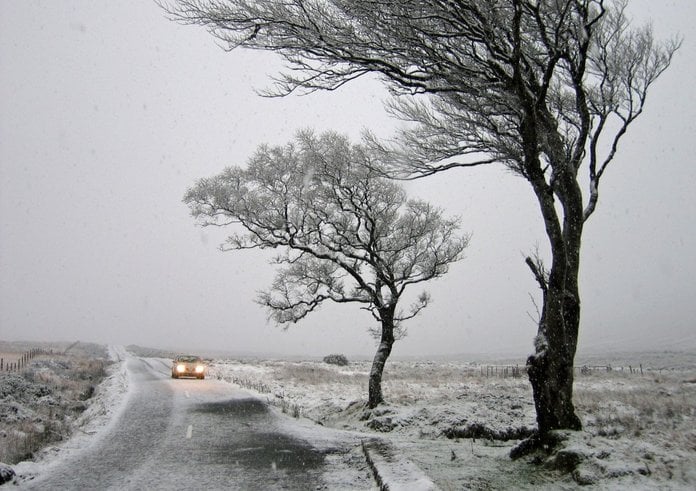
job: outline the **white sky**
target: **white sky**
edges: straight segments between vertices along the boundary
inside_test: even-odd
[[[266,322],[266,313],[252,300],[273,278],[273,269],[258,252],[219,253],[224,231],[197,228],[181,200],[187,186],[232,164],[243,164],[260,142],[285,144],[299,128],[334,129],[357,138],[363,126],[388,137],[396,125],[381,109],[385,92],[377,82],[365,79],[332,93],[277,99],[261,99],[252,89],[266,87],[280,64],[270,54],[246,51],[224,52],[203,29],[175,24],[151,1],[0,1],[0,340],[79,340],[182,349],[214,349],[316,356],[335,352],[371,355],[375,346],[366,329],[372,319],[354,305],[330,306],[285,331]],[[633,126],[602,184],[599,208],[585,228],[581,285],[583,305],[580,349],[649,349],[696,348],[696,232],[695,209],[696,169],[692,149],[695,127],[696,2],[633,0],[629,11],[641,22],[651,18],[658,36],[680,33],[686,38],[670,69],[653,87],[645,114]],[[462,216],[464,229],[474,234],[465,258],[447,276],[428,286],[435,302],[409,325],[409,336],[396,344],[394,355],[530,352],[536,327],[527,314],[535,310],[528,294],[538,292],[522,257],[538,243],[543,250],[546,243],[535,201],[526,183],[497,167],[451,172],[409,185],[411,192]]]

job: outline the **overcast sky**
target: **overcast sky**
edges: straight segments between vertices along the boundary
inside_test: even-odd
[[[222,253],[216,248],[225,238],[223,230],[196,227],[181,197],[196,179],[218,173],[227,165],[244,164],[259,143],[285,144],[299,128],[334,129],[358,139],[362,127],[388,137],[397,125],[381,109],[386,93],[376,80],[363,79],[334,92],[279,99],[261,99],[253,90],[264,88],[280,65],[271,54],[246,51],[224,52],[202,28],[175,25],[152,1],[0,1],[0,340],[75,340],[138,345],[193,351],[211,349],[317,356],[334,353],[371,355],[376,347],[367,330],[372,318],[354,305],[328,306],[286,331],[266,322],[266,313],[253,301],[257,291],[268,286],[274,270],[257,251]],[[696,204],[695,117],[696,2],[633,0],[629,10],[638,22],[651,20],[659,37],[679,32],[686,38],[672,65],[652,89],[644,115],[632,127],[602,184],[599,208],[585,227],[581,272],[582,308],[580,350],[675,348],[696,348]],[[394,355],[531,352],[536,327],[529,315],[536,311],[529,294],[539,297],[536,285],[522,259],[536,244],[545,249],[545,236],[531,190],[524,181],[495,167],[451,172],[408,185],[410,192],[461,216],[464,230],[473,234],[466,256],[447,276],[426,286],[434,302],[408,325],[410,334],[395,346]]]

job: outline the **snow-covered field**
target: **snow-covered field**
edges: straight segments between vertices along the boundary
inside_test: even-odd
[[[637,357],[633,371],[615,366],[613,370],[590,370],[576,377],[576,405],[584,424],[584,432],[567,432],[558,436],[565,440],[552,454],[538,454],[512,461],[508,455],[514,445],[535,427],[535,417],[531,389],[526,377],[487,377],[479,364],[388,361],[384,378],[384,391],[388,404],[370,412],[366,411],[368,362],[355,362],[343,367],[317,362],[216,360],[209,375],[253,390],[290,415],[309,419],[323,425],[378,434],[393,445],[398,458],[415,463],[442,489],[573,489],[581,485],[596,489],[696,489],[696,373],[693,356],[677,359],[668,355],[657,357],[654,365],[637,368],[644,357]]]
[[[353,362],[346,366],[334,366],[319,361],[243,360],[214,359],[208,376],[247,388],[298,421],[297,431],[308,431],[318,425],[363,432],[367,440],[375,436],[388,444],[387,457],[396,469],[415,465],[442,489],[575,489],[582,485],[587,489],[696,489],[696,354],[664,355],[646,363],[646,357],[636,358],[633,368],[643,362],[643,371],[614,370],[593,370],[576,376],[576,406],[585,426],[584,432],[559,434],[564,440],[557,451],[510,460],[509,453],[515,444],[535,427],[531,389],[525,375],[501,377],[480,365],[464,362],[389,361],[384,374],[384,391],[388,404],[370,412],[366,411],[368,362]],[[78,428],[70,440],[36,453],[34,462],[26,462],[13,466],[19,475],[50,472],[51,466],[82,446],[112,422],[128,395],[128,376],[121,361],[125,352],[111,349],[114,360],[103,383],[95,390],[88,408],[75,423]]]

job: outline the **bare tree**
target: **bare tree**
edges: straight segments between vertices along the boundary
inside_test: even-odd
[[[167,9],[180,22],[203,25],[227,46],[274,51],[286,60],[289,70],[278,75],[271,95],[283,95],[298,91],[331,90],[367,73],[378,73],[395,96],[390,108],[397,117],[413,123],[401,134],[397,145],[384,151],[381,163],[404,178],[422,177],[452,168],[501,163],[526,179],[536,195],[550,245],[550,267],[532,258],[526,261],[539,284],[543,300],[534,354],[527,360],[541,436],[558,428],[578,429],[582,426],[572,403],[573,371],[580,317],[578,277],[583,226],[595,210],[599,195],[599,184],[630,124],[642,113],[649,87],[668,66],[681,41],[656,42],[649,26],[632,28],[624,14],[625,1],[599,0],[407,0],[396,2],[369,0],[179,0]]]
[[[318,137],[308,131],[299,134],[294,142],[282,147],[260,146],[246,168],[233,167],[212,178],[201,180],[186,193],[184,200],[203,225],[240,225],[243,232],[231,235],[222,249],[233,250],[264,248],[283,248],[274,260],[280,269],[269,290],[259,294],[258,302],[268,309],[271,318],[279,324],[296,323],[327,301],[360,304],[380,323],[380,340],[369,377],[369,407],[373,408],[383,402],[381,383],[384,366],[395,342],[395,334],[402,322],[415,316],[428,305],[430,298],[424,291],[405,311],[397,307],[407,287],[445,275],[451,263],[460,259],[469,237],[457,235],[460,220],[443,218],[441,211],[422,201],[407,200],[404,190],[392,181],[376,175],[364,146],[350,144],[345,137],[332,133],[324,133]]]

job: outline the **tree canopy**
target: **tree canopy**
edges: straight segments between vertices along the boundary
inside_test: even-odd
[[[422,201],[408,199],[400,186],[376,174],[369,164],[370,158],[363,147],[351,144],[345,137],[332,133],[325,133],[318,137],[308,132],[299,134],[295,142],[279,147],[260,146],[246,168],[232,167],[215,177],[201,180],[184,196],[194,215],[205,225],[241,224],[244,231],[230,236],[223,249],[286,248],[273,261],[282,266],[272,288],[259,296],[259,301],[270,310],[271,317],[278,323],[297,322],[327,300],[340,303],[354,302],[363,304],[379,320],[379,310],[395,302],[408,287],[445,274],[451,263],[459,259],[468,241],[466,236],[458,236],[459,219],[445,219],[440,210]],[[424,293],[409,310],[397,314],[396,321],[410,318],[426,305],[428,296]]]
[[[378,376],[380,380],[382,369],[402,322],[415,316],[428,305],[430,297],[423,291],[407,309],[399,308],[398,303],[407,288],[444,275],[452,263],[460,259],[468,242],[468,236],[458,235],[459,218],[444,218],[442,211],[420,200],[408,199],[400,185],[379,175],[371,164],[372,157],[364,146],[352,144],[343,136],[329,132],[316,136],[310,132],[301,132],[294,141],[284,146],[260,146],[245,168],[233,167],[214,177],[201,180],[185,194],[184,201],[189,204],[192,214],[204,225],[238,225],[242,230],[231,235],[222,249],[229,250],[279,248],[283,250],[273,260],[278,266],[277,276],[269,289],[260,293],[257,301],[268,309],[270,317],[279,324],[298,322],[327,301],[338,303],[358,303],[380,323],[380,346]],[[370,395],[371,406],[381,403],[381,388],[378,394]]]
[[[394,95],[429,95],[425,98],[395,98],[389,107],[398,118],[418,124],[402,134],[401,145],[390,149],[390,159],[400,171],[417,176],[455,167],[501,162],[529,179],[535,171],[543,172],[551,191],[561,192],[551,180],[561,165],[575,174],[585,161],[589,168],[588,198],[585,219],[595,210],[600,180],[629,124],[643,111],[648,88],[668,66],[681,41],[676,38],[664,43],[655,40],[650,26],[632,27],[625,14],[626,1],[586,0],[478,0],[472,3],[443,0],[384,2],[373,0],[234,0],[178,0],[167,7],[177,21],[203,25],[229,49],[240,47],[276,52],[287,61],[288,70],[275,76],[275,84],[266,94],[283,95],[298,91],[332,90],[365,74],[379,74]],[[532,150],[541,157],[538,170],[529,168],[529,154]],[[531,150],[526,140],[534,136],[536,147]]]
[[[502,164],[526,180],[536,196],[551,250],[550,267],[539,257],[526,260],[544,296],[534,354],[527,360],[541,435],[558,428],[580,429],[580,422],[572,405],[573,365],[580,323],[580,297],[578,282],[583,225],[596,210],[601,181],[629,127],[644,110],[649,88],[670,64],[681,42],[678,37],[664,42],[655,39],[650,26],[633,27],[625,15],[626,0],[409,0],[389,2],[374,0],[178,0],[165,8],[180,22],[203,25],[229,49],[239,47],[271,51],[285,59],[288,69],[277,76],[269,95],[335,89],[365,74],[376,74],[395,95],[388,108],[407,124],[392,146],[372,141],[379,165],[396,178],[418,178],[455,167]]]

